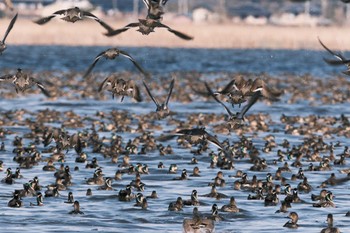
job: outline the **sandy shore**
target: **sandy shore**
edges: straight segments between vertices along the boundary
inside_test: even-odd
[[[243,49],[250,48],[291,49],[314,49],[318,50],[322,49],[316,37],[320,37],[324,43],[333,49],[350,50],[350,37],[346,36],[350,34],[350,27],[296,27],[258,26],[234,24],[195,24],[191,23],[173,24],[167,24],[175,29],[190,35],[194,36],[194,40],[190,41],[183,40],[175,36],[164,29],[156,29],[156,32],[146,36],[141,34],[134,29],[132,29],[117,36],[111,37],[107,37],[102,34],[106,31],[99,24],[94,21],[89,20],[77,22],[73,24],[56,19],[43,26],[34,24],[31,20],[20,18],[16,23],[12,31],[7,39],[7,44],[26,45],[78,45],[87,46],[91,45],[118,46],[136,46],[176,47],[195,48],[239,48]],[[105,21],[116,29],[121,27],[130,22],[117,22],[110,20]],[[0,20],[1,30],[3,34],[9,22],[9,18]]]

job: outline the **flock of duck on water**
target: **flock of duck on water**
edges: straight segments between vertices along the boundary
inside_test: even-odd
[[[69,166],[62,166],[58,171],[52,163],[61,160],[65,157],[59,153],[70,148],[74,148],[78,155],[76,162],[87,163],[87,155],[83,152],[87,139],[80,133],[69,135],[63,131],[56,129],[42,133],[43,143],[45,147],[56,141],[55,153],[42,170],[49,171],[55,171],[56,184],[47,186],[44,196],[41,192],[38,176],[23,185],[23,190],[15,190],[13,197],[8,203],[8,207],[19,207],[23,206],[22,198],[31,195],[37,197],[37,203],[31,204],[41,206],[44,202],[44,197],[59,196],[58,191],[64,190],[72,184]],[[239,75],[220,90],[213,91],[209,84],[204,82],[205,91],[194,90],[195,92],[209,96],[224,108],[228,115],[228,127],[232,129],[241,127],[246,113],[261,97],[277,101],[283,92],[271,88],[260,78],[246,80]],[[311,193],[312,188],[307,179],[301,166],[294,178],[302,180],[297,187],[293,188],[281,178],[281,173],[290,170],[286,162],[284,167],[279,167],[274,178],[269,172],[265,181],[258,180],[256,175],[250,180],[245,172],[237,171],[237,175],[240,179],[234,183],[234,190],[249,190],[256,194],[247,196],[249,200],[264,200],[265,207],[282,203],[279,212],[287,213],[292,203],[301,202],[297,192]],[[41,25],[48,23],[52,18],[57,17],[72,23],[85,18],[95,19],[106,31],[105,36],[114,36],[136,27],[142,34],[147,35],[157,28],[164,28],[180,38],[191,41],[192,37],[171,28],[161,22],[164,13],[163,8],[168,0],[143,0],[148,10],[146,18],[116,30],[90,12],[84,11],[77,7],[56,11],[52,15],[36,20],[35,23]],[[202,217],[197,208],[199,204],[197,191],[193,189],[190,200],[183,200],[180,196],[176,201],[169,203],[169,211],[180,211],[185,206],[194,206],[193,213],[193,218],[183,220],[183,227],[186,232],[190,232],[198,230],[206,230],[210,232],[214,229],[215,221],[223,220],[218,211],[235,213],[240,211],[232,195],[228,204],[220,208],[214,203],[212,207],[212,214],[207,217]],[[242,156],[231,150],[225,142],[221,142],[203,128],[187,128],[159,138],[158,141],[167,141],[174,137],[185,140],[191,144],[200,145],[202,151],[211,143],[219,149],[219,155],[212,161],[212,165],[225,169],[233,169],[232,159]],[[133,64],[144,76],[142,83],[147,93],[156,106],[156,115],[159,120],[169,117],[170,111],[168,104],[172,94],[176,78],[172,76],[165,101],[161,102],[153,95],[147,82],[150,76],[128,52],[116,48],[110,48],[97,55],[82,77],[87,78],[101,58],[112,59],[122,56],[130,60]],[[122,201],[136,200],[136,206],[147,208],[147,198],[157,198],[157,194],[154,190],[151,195],[146,197],[141,193],[145,189],[139,174],[148,174],[148,167],[140,164],[136,166],[130,165],[128,154],[123,158],[123,164],[127,167],[124,171],[116,171],[115,179],[120,179],[123,173],[135,173],[137,178],[124,189],[119,191],[118,198]],[[135,80],[126,80],[117,75],[111,74],[99,85],[99,91],[107,90],[114,95],[121,96],[121,101],[126,96],[132,97],[137,102],[141,101],[141,92]],[[19,68],[16,73],[0,76],[0,82],[8,82],[12,84],[17,92],[24,92],[28,89],[37,86],[45,96],[50,97],[50,93],[41,82]],[[21,139],[16,137],[14,143],[17,147],[14,160],[25,167],[31,167],[33,162],[41,161],[40,154],[35,148],[23,147]],[[112,190],[112,178],[105,178],[95,157],[86,167],[96,169],[93,177],[87,180],[88,184],[100,185],[101,190]],[[312,194],[311,199],[316,202],[313,207],[334,207],[332,192],[323,188],[319,195]],[[350,60],[345,58],[341,53],[337,53],[331,50],[319,39],[320,44],[337,60],[325,59],[328,64],[335,65],[346,65],[348,69],[342,73],[350,76]],[[339,160],[334,158],[322,160],[319,167],[308,167],[309,171],[324,171],[329,169],[331,160],[336,164],[345,164],[345,158],[350,157],[350,151],[346,147]],[[217,191],[215,187],[221,187],[225,185],[223,174],[220,170],[212,183],[212,191],[205,196],[220,199],[229,197]],[[11,168],[7,168],[5,178],[1,181],[12,185],[21,175],[19,167],[13,174]],[[17,13],[11,21],[0,44],[0,54],[4,52],[7,46],[5,42],[18,17]],[[251,171],[262,171],[267,167],[266,160],[252,156],[253,165]],[[289,216],[290,220],[283,227],[298,228],[298,213],[290,212]],[[73,193],[69,192],[67,203],[75,204],[72,214],[83,214],[78,201],[74,201]],[[327,217],[328,227],[321,232],[339,232],[339,228],[333,227],[333,215],[329,213]],[[331,185],[348,181],[348,177],[339,179],[333,175],[323,183]],[[238,105],[241,111],[234,114],[228,105]],[[149,143],[155,143],[150,135],[143,135],[143,140]],[[249,149],[249,141],[243,138],[240,143],[244,148]],[[131,142],[124,151],[131,153],[136,147]],[[184,168],[178,180],[187,179],[187,172]],[[121,147],[117,137],[111,143],[112,147]],[[176,173],[177,165],[171,165],[168,173]],[[274,185],[272,180],[280,178],[282,185]],[[199,176],[199,170],[197,166],[193,172],[192,176]],[[280,203],[278,194],[284,194],[285,198]],[[132,192],[132,187],[140,191],[136,196]],[[161,148],[167,153],[171,153],[172,148]],[[30,153],[32,157],[23,157],[23,153]],[[284,154],[280,153],[280,161],[283,161]],[[266,151],[273,145],[265,145]],[[335,145],[331,145],[328,149],[332,151]],[[159,162],[158,168],[162,168],[163,164]],[[91,196],[91,188],[86,193]],[[289,153],[299,154],[297,150]],[[110,154],[117,152],[111,149]],[[4,143],[0,149],[4,151]],[[300,162],[298,157],[294,163]],[[99,148],[98,142],[94,147]],[[191,161],[196,164],[195,158]],[[350,211],[345,215],[350,216]]]

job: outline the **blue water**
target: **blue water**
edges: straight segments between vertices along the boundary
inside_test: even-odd
[[[279,75],[287,73],[297,75],[309,74],[319,77],[329,77],[339,71],[339,67],[327,66],[321,57],[330,57],[325,51],[299,50],[278,50],[256,49],[251,50],[235,49],[178,49],[145,47],[139,48],[119,47],[126,51],[138,61],[145,70],[154,73],[158,73],[180,71],[219,72],[266,73],[273,75]],[[0,70],[5,68],[12,69],[21,68],[36,71],[56,70],[61,71],[84,71],[92,62],[96,55],[109,47],[95,46],[91,47],[49,46],[12,46],[6,50],[6,55],[0,57]],[[133,65],[126,59],[119,58],[114,62],[101,60],[95,67],[94,71],[115,72],[125,70],[134,70]]]
[[[210,192],[209,184],[220,168],[209,168],[210,159],[207,153],[197,157],[202,177],[192,177],[188,180],[174,181],[185,167],[190,174],[194,166],[189,163],[192,156],[189,149],[178,146],[175,139],[166,142],[174,148],[174,155],[160,156],[158,151],[153,151],[145,155],[130,155],[132,164],[140,163],[149,165],[150,174],[141,176],[146,186],[144,196],[149,195],[152,190],[156,190],[160,198],[148,200],[149,209],[145,210],[133,206],[135,201],[121,202],[115,197],[136,175],[123,174],[123,180],[113,182],[114,191],[100,191],[97,186],[86,185],[86,178],[92,177],[94,169],[85,169],[85,164],[75,164],[76,153],[72,149],[67,152],[64,164],[73,168],[78,165],[80,171],[72,171],[73,184],[57,198],[44,198],[44,206],[30,207],[29,202],[35,203],[35,197],[23,197],[24,207],[17,209],[6,207],[13,191],[22,188],[23,184],[37,176],[44,187],[55,182],[52,172],[44,172],[42,168],[47,162],[42,161],[31,169],[22,169],[23,178],[12,185],[0,184],[0,226],[8,232],[89,232],[93,231],[106,232],[182,232],[182,223],[185,218],[191,218],[193,207],[186,207],[181,212],[168,212],[168,205],[180,196],[186,201],[194,188],[201,195]],[[204,77],[219,77],[226,71],[233,74],[237,72],[259,74],[264,73],[284,79],[285,74],[299,76],[307,74],[326,80],[338,74],[346,67],[330,67],[321,60],[329,54],[322,51],[207,49],[127,48],[121,48],[133,56],[149,73],[156,74],[190,71],[201,72]],[[334,171],[339,178],[347,175],[337,173],[339,169],[348,168],[348,165],[340,166],[331,171],[306,173],[309,181],[314,188],[310,194],[298,194],[305,203],[293,204],[289,211],[296,211],[299,215],[299,229],[292,230],[282,227],[287,220],[287,214],[275,214],[279,207],[264,207],[263,202],[247,200],[248,192],[233,190],[233,182],[237,179],[228,176],[235,174],[237,170],[247,171],[249,178],[256,174],[259,179],[264,179],[267,172],[275,173],[276,167],[272,162],[279,147],[268,153],[260,153],[269,163],[268,169],[261,172],[255,172],[248,170],[252,164],[245,160],[235,161],[235,170],[223,170],[226,187],[218,188],[219,192],[235,197],[240,213],[232,214],[219,212],[226,219],[215,224],[216,232],[318,232],[327,225],[325,221],[328,213],[333,213],[336,225],[344,232],[350,232],[349,217],[345,217],[345,213],[350,210],[349,197],[349,181],[341,185],[326,187],[335,194],[336,208],[325,208],[319,209],[312,207],[311,193],[318,194],[321,189],[316,187]],[[6,151],[0,153],[5,169],[11,167],[13,171],[19,165],[13,161],[12,142],[15,136],[23,137],[31,130],[25,125],[29,121],[36,121],[38,113],[46,109],[56,110],[61,117],[45,125],[60,127],[66,111],[73,111],[82,118],[86,128],[67,128],[70,134],[90,128],[93,123],[103,121],[106,125],[114,123],[111,113],[116,110],[128,112],[133,128],[137,127],[137,115],[147,114],[155,109],[154,103],[147,101],[135,104],[127,98],[121,103],[109,96],[104,100],[90,98],[75,100],[60,96],[56,99],[46,99],[42,94],[19,94],[14,98],[0,98],[1,128],[14,132],[0,139],[5,142]],[[96,56],[108,47],[29,46],[10,46],[0,58],[0,73],[14,72],[18,67],[32,72],[55,71],[59,75],[63,72],[84,72]],[[264,132],[252,132],[245,135],[251,138],[260,151],[264,144],[263,137],[269,134],[274,135],[278,144],[285,138],[295,145],[300,145],[304,137],[283,133],[286,125],[280,122],[281,114],[306,116],[314,114],[322,116],[339,117],[341,113],[350,115],[350,106],[349,102],[311,106],[305,101],[287,105],[288,95],[284,95],[281,100],[269,105],[261,101],[252,107],[248,115],[260,113],[271,115],[271,126],[276,131]],[[214,101],[205,101],[195,98],[192,102],[186,103],[170,100],[170,107],[176,114],[173,118],[184,120],[191,114],[198,114],[198,119],[203,114],[225,114],[224,109]],[[93,72],[101,72],[107,74],[126,70],[137,72],[127,59],[119,58],[114,61],[102,59],[96,66]],[[85,148],[89,159],[96,157],[106,177],[113,177],[119,167],[101,154],[92,152],[92,147]],[[228,203],[229,199],[216,200],[208,197],[198,197],[202,203],[198,210],[206,216],[210,214],[211,204],[216,203],[219,207]],[[69,204],[65,204],[69,190],[73,192],[75,200],[79,200],[84,215],[72,216],[67,213],[74,208]],[[99,132],[109,140],[114,132],[123,137],[123,144],[141,134],[134,132],[117,132],[113,131]],[[164,129],[155,129],[151,132],[156,136],[173,129],[173,125],[164,120],[155,123]],[[227,139],[232,143],[237,142],[240,136],[233,132],[229,135],[217,133],[220,142]],[[343,145],[348,145],[348,138],[333,134],[333,138],[325,138],[325,142],[340,141]],[[175,162],[179,168],[177,174],[167,174],[167,168]],[[292,172],[282,174],[288,179],[299,170],[291,166]],[[164,162],[166,169],[157,169],[158,161]],[[85,195],[87,188],[91,188],[93,193],[90,198]],[[106,118],[97,117],[96,112],[105,112]],[[207,131],[214,132],[214,125],[207,125]],[[294,188],[301,181],[288,181]],[[14,111],[10,114],[17,117],[13,120],[8,119],[9,111]],[[341,153],[344,147],[336,148],[335,154]],[[32,139],[24,138],[25,146],[30,143]],[[39,151],[44,149],[43,144],[38,144]],[[42,158],[47,158],[52,154],[44,153]],[[303,160],[305,170],[309,162]],[[184,82],[184,78],[178,77],[177,81]],[[16,110],[27,111],[22,115]],[[1,172],[0,179],[6,175]],[[217,151],[211,145],[210,150]],[[119,155],[119,164],[123,156]],[[59,168],[60,162],[54,164]],[[281,161],[277,166],[283,166]],[[281,200],[285,197],[280,195]]]

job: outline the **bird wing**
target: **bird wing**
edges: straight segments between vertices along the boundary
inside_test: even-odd
[[[144,80],[142,80],[145,87],[146,91],[154,103],[156,104],[158,110],[158,108],[160,108],[159,102],[158,102],[156,98],[154,98],[154,97],[151,93],[147,85]]]
[[[150,8],[150,4],[149,1],[151,0],[143,0],[143,1],[147,8],[148,10]]]
[[[164,142],[172,139],[177,136],[179,135],[175,134],[170,134],[168,135],[160,135],[156,140],[160,142]]]
[[[228,113],[230,117],[234,116],[234,115],[226,105],[221,101],[217,98],[210,88],[209,86],[205,81],[205,85],[208,91],[213,98],[224,107],[227,112]]]
[[[137,23],[131,23],[122,28],[111,31],[109,31],[103,35],[109,36],[108,37],[117,35],[128,30],[129,29],[134,27],[138,27],[139,26],[139,22],[135,22]]]
[[[203,128],[199,128],[185,129],[180,130],[176,131],[176,134],[178,135],[182,135],[199,136],[203,136],[205,133],[206,132],[204,126]]]
[[[94,62],[90,65],[88,69],[83,76],[83,78],[86,78],[90,73],[97,63],[101,57],[103,57],[105,53],[105,51],[102,52],[95,57]]]
[[[130,79],[129,84],[132,88],[133,89],[132,93],[133,91],[133,96],[132,96],[137,102],[141,102],[142,100],[141,92],[140,91],[138,87],[134,81],[132,79],[131,81]]]
[[[114,30],[113,28],[103,21],[93,14],[89,12],[85,11],[82,11],[82,14],[84,17],[92,19],[96,21],[108,31],[108,33],[113,32]]]
[[[350,76],[350,70],[346,70],[346,71],[341,72],[345,74],[349,76]]]
[[[139,71],[147,77],[148,77],[148,75],[143,69],[136,61],[133,57],[130,56],[127,52],[120,50],[119,53],[123,56],[129,59],[136,67]]]
[[[167,108],[168,104],[168,103],[170,99],[174,85],[175,79],[173,78],[169,86],[169,90],[168,95],[165,102],[165,105]]]
[[[238,113],[237,118],[238,119],[239,119],[243,120],[246,113],[251,107],[251,106],[255,104],[261,95],[262,95],[260,91],[258,91],[254,92],[254,93],[249,100],[249,102],[243,107],[242,111]]]
[[[238,89],[235,84],[235,79],[232,80],[220,91],[217,93],[224,94],[229,94],[232,90],[234,87],[236,91],[237,89],[238,91]]]
[[[16,13],[16,14],[12,19],[6,31],[2,41],[4,43],[9,33],[13,27],[13,26],[15,23],[17,19],[18,13]]]
[[[100,85],[98,91],[100,92],[104,89],[106,85],[111,85],[107,83],[110,82],[111,82],[114,77],[112,76],[108,76],[108,77],[104,79],[104,80]]]
[[[319,42],[323,47],[325,49],[331,54],[335,57],[341,61],[345,61],[347,59],[340,53],[336,53],[331,50],[323,44],[321,40],[318,38]]]
[[[66,13],[66,10],[60,10],[55,12],[51,15],[46,17],[41,18],[38,20],[34,21],[34,23],[41,25],[42,25],[48,22],[53,18],[59,15],[62,15]]]
[[[207,91],[203,90],[199,90],[195,88],[194,89],[194,85],[190,85],[191,90],[197,94],[200,95],[207,97],[211,96],[211,94]]]
[[[208,141],[217,147],[223,150],[224,150],[224,148],[222,144],[220,143],[218,139],[207,132],[205,130],[205,136]]]
[[[65,15],[67,12],[67,10],[59,10],[55,12],[51,15],[56,15],[54,16],[61,15]]]
[[[167,28],[169,32],[170,32],[181,38],[185,40],[191,40],[194,38],[178,31],[174,30],[168,26],[163,24],[159,22],[154,23],[156,24],[156,27],[160,27]]]
[[[264,86],[261,92],[261,93],[264,97],[269,99],[273,101],[277,101],[280,96],[282,95],[283,91],[273,90],[269,88],[265,85]]]
[[[104,21],[100,20],[97,20],[95,21],[99,22],[99,24],[105,28],[108,32],[109,33],[114,31],[114,29],[106,23]]]
[[[331,65],[340,65],[349,64],[350,62],[350,60],[345,59],[343,60],[335,60],[323,58],[323,60],[327,63]]]
[[[47,135],[43,140],[44,147],[47,147],[52,141],[53,137],[53,133],[51,132],[47,134]]]
[[[99,21],[100,19],[98,17],[91,13],[87,11],[81,11],[83,17],[94,19],[94,20]]]
[[[192,129],[182,129],[177,131],[176,130],[176,134],[181,135],[191,135],[192,133]]]
[[[45,96],[50,97],[51,97],[50,93],[49,93],[42,83],[38,81],[33,78],[32,79],[32,80],[39,88]]]
[[[71,144],[70,146],[74,147],[75,150],[77,154],[78,154],[82,153],[83,149],[83,147],[81,139],[78,133],[74,134],[71,138],[70,143]]]
[[[13,81],[11,80],[15,78],[15,75],[8,74],[0,77],[0,82],[7,81]]]
[[[42,25],[48,22],[53,18],[56,16],[54,15],[50,15],[52,16],[45,17],[35,21],[33,22],[40,25]]]

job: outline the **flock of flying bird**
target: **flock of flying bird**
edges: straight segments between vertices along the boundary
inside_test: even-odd
[[[209,84],[204,81],[205,91],[193,90],[198,93],[210,96],[224,108],[229,116],[228,121],[234,127],[241,124],[247,111],[261,98],[267,98],[271,100],[277,100],[283,92],[270,89],[262,79],[258,78],[254,80],[246,80],[241,76],[232,80],[224,87],[217,91],[213,91]],[[190,40],[194,38],[171,28],[161,22],[164,13],[163,7],[167,2],[167,0],[143,0],[148,10],[146,18],[134,23],[131,23],[122,28],[116,30],[90,12],[84,11],[77,7],[56,11],[52,15],[36,20],[35,23],[41,25],[45,24],[55,17],[59,17],[68,22],[74,22],[88,18],[92,19],[99,23],[106,31],[105,36],[114,36],[124,32],[132,28],[139,28],[136,30],[145,35],[154,32],[154,28],[164,28],[180,38],[186,40]],[[156,112],[158,119],[165,119],[170,113],[168,104],[172,94],[175,82],[175,77],[172,77],[168,89],[168,94],[164,101],[160,102],[152,93],[146,81],[150,76],[138,63],[132,56],[125,51],[115,48],[110,48],[97,55],[82,77],[87,78],[101,58],[112,60],[120,56],[127,57],[133,64],[145,77],[142,81],[144,87],[147,93],[156,106]],[[142,100],[140,89],[134,80],[125,80],[117,76],[112,74],[105,79],[99,86],[99,91],[106,90],[110,91],[114,97],[116,95],[121,96],[121,102],[125,96],[129,96],[138,102]],[[43,84],[18,68],[17,73],[4,75],[0,77],[0,82],[11,82],[14,86],[16,92],[23,92],[32,87],[37,86],[45,96],[50,97],[49,91],[45,88]],[[186,136],[189,141],[195,144],[199,141],[207,141],[213,144],[222,150],[228,158],[232,156],[224,147],[217,138],[208,133],[204,128],[182,129],[169,137],[180,135]],[[331,50],[319,39],[320,44],[332,55],[336,58],[336,60],[324,59],[328,64],[335,65],[346,65],[347,69],[343,74],[350,75],[350,59],[345,58],[341,53],[336,53]],[[7,46],[5,42],[18,17],[17,13],[11,21],[0,44],[0,55],[4,52]],[[198,209],[194,208],[194,219],[185,221],[183,225],[189,225],[189,227],[200,227],[195,224],[202,224],[204,220],[198,219],[197,214]],[[245,103],[245,105],[240,112],[233,113],[224,101],[228,102],[233,107],[236,105],[240,106]],[[19,197],[15,195],[13,199],[9,202],[9,206],[16,206],[20,202]],[[81,213],[78,202],[74,202],[74,213]],[[298,217],[294,211],[290,216],[292,221]],[[42,203],[42,196],[38,196],[39,200],[38,203]],[[350,1],[342,0],[344,2],[350,2]]]
[[[265,97],[274,100],[280,96],[281,92],[270,90],[262,79],[248,80],[240,77],[231,81],[221,90],[214,93],[207,83],[205,83],[206,90],[203,94],[211,96],[220,104],[224,107],[229,116],[229,126],[236,127],[240,125],[246,113],[257,101],[261,97]],[[133,27],[139,27],[138,31],[145,35],[154,32],[154,28],[165,28],[170,32],[185,40],[190,40],[194,38],[171,28],[161,23],[163,13],[164,15],[163,7],[167,2],[167,0],[143,0],[148,10],[147,15],[145,19],[139,19],[139,23],[131,23],[120,29],[115,30],[106,23],[91,13],[80,9],[76,7],[57,11],[49,16],[38,19],[35,23],[41,25],[45,24],[55,17],[60,16],[62,20],[73,23],[85,18],[89,18],[94,20],[107,30],[106,36],[114,36],[126,31]],[[146,81],[150,76],[131,55],[124,51],[117,48],[110,48],[97,55],[92,63],[82,77],[87,78],[100,59],[103,58],[112,60],[120,56],[125,57],[130,60],[139,71],[143,74],[144,78],[142,81],[147,93],[156,106],[156,114],[160,120],[168,116],[170,112],[168,105],[174,86],[175,78],[173,77],[170,83],[168,95],[163,103],[159,103],[156,97],[153,96]],[[117,95],[121,97],[121,101],[128,95],[138,102],[142,101],[140,89],[134,80],[125,80],[112,73],[99,85],[99,91],[107,90],[111,92],[113,97]],[[20,69],[18,69],[16,73],[4,75],[0,77],[0,82],[9,82],[13,84],[17,93],[25,91],[33,86],[37,86],[47,98],[51,96],[49,92],[42,83]],[[223,148],[216,139],[203,129],[193,129],[185,132],[192,137],[198,137],[202,140],[208,140],[223,150]],[[16,14],[11,21],[1,42],[1,53],[6,49],[5,40],[16,22],[18,14]],[[242,103],[248,102],[240,112],[234,113],[220,100],[223,99],[232,104],[241,106]]]

